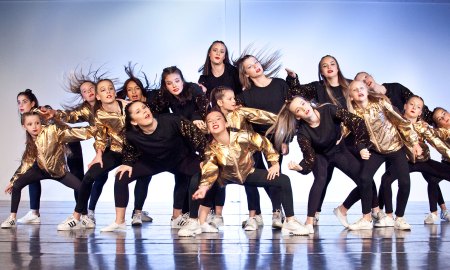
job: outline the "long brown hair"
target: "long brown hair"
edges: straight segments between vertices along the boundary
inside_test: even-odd
[[[338,72],[338,82],[341,87],[342,87],[343,94],[345,97],[345,93],[348,89],[349,84],[348,83],[347,79],[346,79],[341,71],[339,64],[335,57],[334,57],[330,55],[324,55],[319,62],[318,67],[318,72],[319,82],[321,82],[325,87],[327,93],[333,104],[338,105],[340,105],[337,100],[332,91],[331,86],[327,79],[322,75],[321,70],[322,61],[327,57],[332,58],[335,62],[337,66]]]
[[[266,135],[272,134],[274,141],[274,145],[276,149],[280,151],[282,143],[289,141],[295,136],[295,133],[297,124],[297,120],[294,115],[289,109],[292,101],[296,98],[302,98],[297,96],[291,99],[286,101],[280,110],[278,114],[277,119],[273,125],[267,130]]]

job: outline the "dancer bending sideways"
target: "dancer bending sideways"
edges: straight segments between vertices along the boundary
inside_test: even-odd
[[[63,125],[61,126],[54,124],[43,126],[38,112],[27,112],[22,114],[22,123],[27,135],[26,148],[22,158],[21,166],[16,171],[10,182],[4,192],[12,194],[11,203],[11,215],[1,224],[1,228],[9,228],[16,227],[16,217],[18,208],[20,201],[22,189],[26,186],[44,179],[53,179],[75,190],[79,189],[81,181],[68,171],[67,167],[65,151],[65,143],[72,142],[88,139],[92,137],[92,130],[88,128],[73,128]]]
[[[282,228],[282,233],[286,235],[308,235],[308,230],[294,217],[292,189],[289,178],[285,174],[280,174],[280,170],[278,160],[279,156],[268,139],[254,132],[245,130],[237,131],[233,129],[227,130],[228,125],[225,117],[220,111],[211,111],[206,118],[207,127],[212,136],[212,140],[205,154],[205,162],[202,168],[202,173],[198,189],[193,195],[193,199],[203,199],[208,191],[218,179],[222,184],[235,183],[247,186],[259,187],[274,186],[281,188],[282,200],[282,205],[286,214],[286,218]],[[271,166],[268,170],[254,168],[254,162],[252,156],[255,151],[262,151]],[[201,219],[206,218],[209,209],[200,212]]]

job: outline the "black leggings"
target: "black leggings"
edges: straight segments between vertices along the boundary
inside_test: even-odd
[[[257,187],[245,186],[245,190],[247,198],[248,207],[248,211],[255,210],[257,215],[261,214],[260,201],[260,196]],[[269,186],[264,187],[264,188],[270,199],[272,203],[272,212],[275,212],[277,210],[281,210],[281,201],[282,203],[280,189]],[[253,156],[255,163],[255,168],[260,169],[266,170],[263,159],[263,154],[260,152],[255,152]],[[278,159],[280,166],[280,174],[281,172],[281,165],[283,156],[281,154]]]
[[[185,200],[188,193],[189,184],[191,176],[197,174],[200,170],[199,163],[200,165],[199,159],[189,156],[191,157],[187,157],[174,167],[163,169],[150,166],[151,162],[145,160],[139,161],[133,165],[133,171],[131,176],[124,174],[120,180],[117,174],[114,187],[115,202],[115,206],[122,208],[128,206],[129,194],[128,185],[136,179],[138,178],[135,189],[148,188],[148,184],[146,185],[139,184],[140,181],[152,178],[150,177],[164,171],[168,171],[177,175],[174,191],[174,199],[173,208],[178,209],[182,209]],[[198,211],[198,205],[197,207],[197,213]]]
[[[88,201],[92,190],[93,183],[112,170],[121,164],[122,160],[122,154],[106,149],[102,156],[103,166],[102,168],[99,163],[93,164],[90,168],[86,173],[83,179],[80,187],[79,192],[77,203],[75,208],[75,212],[80,213],[86,213]]]
[[[337,168],[352,179],[356,183],[358,192],[363,199],[362,202],[362,213],[365,214],[370,213],[372,197],[371,186],[372,178],[366,174],[364,178],[361,174],[361,168],[365,166],[367,160],[359,160],[344,147],[341,147],[338,151],[331,155],[327,156],[319,154],[316,154],[316,158],[313,169],[314,181],[309,194],[308,203],[308,210],[307,217],[314,217],[320,205],[323,192],[330,180],[330,176],[328,173],[333,172],[333,168]]]
[[[428,194],[430,207],[430,211],[433,212],[437,211],[438,191],[438,184],[441,179],[446,179],[444,180],[450,181],[450,166],[431,159],[425,162],[408,163],[409,167],[409,172],[421,172],[426,173],[435,178],[428,179]],[[380,188],[380,193],[383,192],[384,196],[386,212],[390,213],[393,212],[392,199],[392,189],[391,185],[396,179],[391,171],[396,169],[391,167],[383,176]]]
[[[11,208],[11,213],[17,213],[17,212],[21,197],[21,192],[24,187],[32,183],[40,182],[40,180],[47,179],[53,179],[75,190],[79,189],[81,184],[80,183],[81,181],[75,176],[69,172],[61,178],[56,179],[51,176],[46,172],[41,170],[35,163],[31,168],[15,181],[12,189]]]
[[[405,151],[401,149],[395,152],[387,154],[382,154],[372,151],[370,159],[366,163],[366,168],[363,164],[363,170],[362,174],[370,175],[372,178],[383,162],[390,162],[394,172],[399,181],[399,187],[397,197],[397,205],[395,215],[403,218],[409,196],[410,190],[410,180],[408,164]],[[350,193],[343,204],[345,208],[349,209],[350,207],[360,199],[358,190],[353,189]],[[376,187],[374,182],[372,180],[372,191],[375,195],[372,201],[372,208],[378,206],[378,203],[376,197]],[[386,213],[391,213],[393,212],[386,211]]]

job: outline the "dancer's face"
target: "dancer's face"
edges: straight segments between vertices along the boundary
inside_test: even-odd
[[[326,78],[329,78],[334,77],[338,75],[338,67],[336,62],[334,58],[330,57],[326,57],[321,60],[320,67],[321,74]]]
[[[83,100],[89,103],[94,102],[96,97],[95,94],[95,86],[93,83],[89,82],[85,82],[80,86],[80,90]]]
[[[153,124],[154,119],[152,114],[148,106],[145,104],[141,102],[136,102],[132,104],[131,104],[128,110],[132,119],[131,124],[136,125],[143,127],[149,126]]]
[[[373,86],[374,88],[376,82],[375,81],[371,75],[364,72],[359,74],[355,78],[355,80],[363,81],[367,86],[369,89],[373,89]]]
[[[212,64],[218,65],[223,64],[225,57],[226,49],[224,45],[220,43],[214,43],[212,46],[208,55]]]
[[[434,118],[438,126],[438,127],[443,128],[449,129],[450,127],[450,115],[447,110],[439,109],[433,114],[435,115]]]
[[[227,126],[227,125],[226,121],[222,113],[214,111],[208,114],[206,118],[206,122],[208,130],[212,135],[218,134],[225,131]]]
[[[110,81],[104,80],[106,81],[100,81],[97,85],[97,89],[96,98],[103,103],[107,104],[111,103],[115,101],[115,96],[116,94],[114,86]]]
[[[217,102],[220,107],[227,111],[234,111],[236,108],[236,104],[235,95],[233,91],[231,90],[225,90],[222,99],[218,100]]]
[[[28,115],[24,120],[23,128],[34,138],[36,138],[39,133],[41,132],[42,128],[41,120],[40,119],[38,115]]]
[[[168,74],[164,80],[166,88],[171,94],[176,96],[180,94],[183,90],[183,80],[182,80],[180,75],[176,73],[170,73],[172,74]]]
[[[301,119],[306,120],[310,118],[314,113],[313,109],[310,102],[307,101],[302,98],[298,97],[297,97],[292,100],[290,105],[289,106],[289,111],[294,114],[295,118],[299,120]]]
[[[129,81],[126,87],[127,95],[128,99],[132,101],[137,101],[137,100],[141,101],[143,100],[143,96],[142,89],[133,81]]]
[[[416,97],[413,97],[409,99],[408,102],[404,104],[404,115],[409,118],[415,118],[419,117],[422,113],[422,109],[424,105],[421,99],[420,99]]]
[[[368,89],[365,83],[361,81],[354,81],[350,84],[349,93],[349,98],[353,101],[357,102],[358,103],[364,102],[368,100]]]
[[[260,63],[255,57],[250,57],[245,60],[244,59],[243,66],[245,71],[245,75],[250,78],[254,78],[258,77],[262,75],[264,71],[261,64]]]
[[[17,103],[18,109],[20,114],[31,111],[31,109],[35,106],[35,102],[30,101],[30,99],[25,95],[19,95],[17,98]]]

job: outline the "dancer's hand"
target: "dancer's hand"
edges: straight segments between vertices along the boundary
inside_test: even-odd
[[[282,155],[286,155],[289,154],[289,144],[283,143],[282,142],[281,149],[281,153]]]
[[[208,192],[209,187],[207,186],[200,186],[197,191],[193,194],[192,198],[193,200],[202,199],[205,197],[207,190]]]
[[[273,164],[272,165],[268,170],[267,180],[272,180],[280,175],[280,167],[278,162],[277,162]]]
[[[202,130],[207,130],[207,127],[204,121],[200,120],[194,120],[193,123],[195,125],[201,130],[204,131]]]
[[[129,177],[131,177],[133,168],[131,166],[125,165],[120,165],[118,169],[116,171],[116,175],[119,174],[119,180],[120,180],[125,172],[128,172]]]
[[[207,92],[207,88],[202,84],[201,83],[197,83],[197,85],[201,88],[203,93],[206,93]]]
[[[293,78],[296,78],[297,75],[295,71],[291,69],[287,68],[285,68],[286,71],[288,75],[289,76]]]
[[[7,194],[11,194],[12,193],[12,189],[13,187],[12,183],[8,183],[8,184],[4,191],[6,195]]]
[[[415,144],[413,147],[413,151],[415,156],[417,157],[421,156],[423,151],[419,144]]]
[[[290,170],[301,171],[304,169],[298,164],[293,161],[291,161],[288,163],[288,167]]]
[[[103,168],[103,166],[102,155],[97,154],[91,162],[91,163],[88,164],[88,169],[92,168],[90,167],[97,163],[99,163],[101,168]]]
[[[366,148],[365,148],[361,150],[360,151],[360,155],[363,160],[367,160],[369,159],[371,155],[370,151]]]

